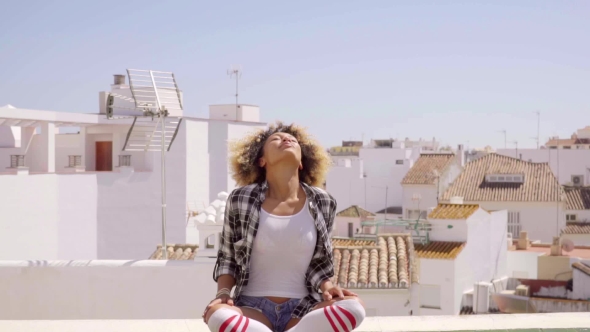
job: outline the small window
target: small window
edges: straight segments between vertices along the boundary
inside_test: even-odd
[[[24,167],[25,165],[25,160],[24,162],[25,155],[11,155],[11,161],[10,166],[11,168]]]
[[[68,156],[68,167],[72,167],[81,166],[82,159],[81,161],[82,156],[78,155],[72,155]]]
[[[574,214],[566,214],[566,221],[576,221],[576,215]]]
[[[563,149],[571,149],[571,146],[563,146]]]
[[[131,155],[119,155],[119,166],[131,166]]]
[[[508,182],[512,182],[513,178],[514,177],[508,176],[506,178],[507,183]]]
[[[490,176],[490,181],[495,181],[493,182],[497,181],[497,177],[495,176]]]
[[[402,160],[396,160],[396,165],[403,165],[404,163],[404,161]]]
[[[513,179],[514,182],[521,182],[522,180],[520,176],[515,176]]]
[[[505,177],[503,176],[499,176],[498,179],[498,181],[505,181]]]

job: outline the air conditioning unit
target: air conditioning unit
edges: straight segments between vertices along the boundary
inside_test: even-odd
[[[584,179],[583,175],[572,175],[572,182],[574,186],[583,186],[584,184]]]

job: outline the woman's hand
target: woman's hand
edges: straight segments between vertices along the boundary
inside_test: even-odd
[[[327,301],[337,298],[343,299],[346,296],[358,296],[357,294],[350,291],[346,289],[343,289],[338,286],[332,286],[324,291],[322,295],[324,300]]]
[[[230,306],[234,306],[234,303],[232,298],[227,294],[223,294],[218,297],[210,302],[207,306],[203,313],[202,317],[205,323],[206,324],[207,324],[206,317],[206,315],[209,309],[214,306],[220,304],[226,304]]]

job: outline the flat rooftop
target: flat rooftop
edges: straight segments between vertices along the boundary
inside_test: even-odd
[[[555,314],[491,315],[461,316],[424,316],[402,317],[371,317],[366,319],[360,327],[354,330],[360,332],[375,332],[386,331],[390,332],[405,331],[467,331],[486,330],[530,332],[541,331],[554,331],[563,330],[564,332],[587,331],[590,326],[590,315],[586,313],[557,313]],[[207,326],[199,319],[193,320],[25,320],[21,321],[9,320],[0,320],[0,331],[21,332],[39,331],[48,332],[118,332],[122,331],[131,332],[209,332]]]

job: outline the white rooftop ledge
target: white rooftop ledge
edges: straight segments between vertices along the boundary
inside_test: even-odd
[[[373,317],[367,318],[360,327],[355,330],[359,332],[380,331],[450,331],[483,330],[512,330],[535,329],[573,329],[581,331],[590,326],[590,316],[586,313],[560,313],[556,314],[508,315],[456,316]],[[108,332],[112,331],[141,332],[208,332],[206,325],[200,320],[193,320],[57,320],[0,321],[0,331],[23,332],[27,331],[60,332]]]

